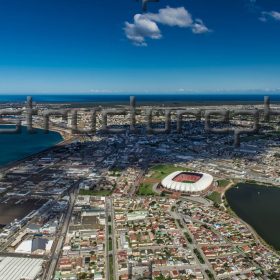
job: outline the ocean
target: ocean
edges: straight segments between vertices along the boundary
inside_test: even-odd
[[[0,95],[0,103],[17,103],[26,101],[26,96],[32,96],[34,102],[43,103],[98,103],[120,103],[129,104],[129,96],[135,96],[138,103],[171,103],[175,104],[180,102],[184,103],[188,102],[190,103],[203,104],[208,103],[212,104],[219,103],[229,104],[234,103],[249,103],[253,104],[258,103],[263,103],[264,97],[267,95],[271,97],[272,103],[280,103],[280,94],[274,93],[273,94],[263,93],[254,94],[250,93],[222,94],[223,93],[213,94],[207,93],[203,94],[199,93],[191,93],[185,94],[181,93],[159,94],[152,93],[148,94],[131,94],[125,93],[127,94],[19,94],[21,95],[12,94],[8,95],[4,94]]]

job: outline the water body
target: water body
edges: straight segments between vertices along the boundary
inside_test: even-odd
[[[228,202],[233,211],[242,219],[253,227],[260,236],[269,244],[273,246],[276,250],[280,250],[280,188],[262,186],[251,184],[238,184],[238,185],[228,190],[225,195]]]
[[[36,129],[37,133],[35,134],[29,134],[26,127],[22,127],[22,134],[0,134],[0,167],[11,162],[22,159],[35,153],[42,151],[55,145],[63,140],[62,136],[59,133],[50,131],[48,134],[44,134],[42,129]],[[0,128],[8,128],[12,126],[0,125]]]
[[[129,96],[135,96],[138,103],[172,103],[186,102],[203,104],[208,103],[212,104],[219,103],[227,104],[236,103],[263,103],[264,96],[269,95],[272,102],[280,103],[280,94],[276,94],[262,93],[254,94],[250,92],[250,93],[211,93],[203,93],[205,94],[197,93],[172,93],[168,94],[152,93],[142,94],[138,93],[112,94],[62,94],[36,94],[4,95],[0,95],[0,103],[10,103],[25,102],[27,96],[32,96],[35,102],[44,103],[71,103],[75,102],[82,103],[122,103],[129,104]]]

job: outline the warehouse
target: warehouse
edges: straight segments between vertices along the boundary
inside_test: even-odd
[[[41,259],[18,257],[0,257],[0,279],[3,280],[20,280],[22,279],[35,280],[40,273],[41,273],[42,269],[43,260]]]

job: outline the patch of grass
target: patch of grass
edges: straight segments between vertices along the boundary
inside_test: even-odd
[[[173,172],[178,171],[191,171],[190,169],[178,166],[175,166],[171,164],[163,164],[161,165],[157,165],[153,166],[150,170],[152,174],[151,174],[150,178],[158,179],[161,180],[168,175]]]
[[[121,175],[122,170],[120,168],[116,167],[112,169],[111,170],[111,175],[116,177],[120,177]]]
[[[166,277],[168,278],[164,277],[161,273],[161,275],[157,277],[155,277],[155,280],[172,280],[172,278],[170,277]]]
[[[108,196],[110,195],[112,191],[108,190],[102,190],[98,191],[92,190],[86,190],[82,189],[79,191],[79,195],[84,195],[99,196]]]
[[[182,224],[180,219],[177,219],[176,222],[178,223],[179,227],[183,229],[184,227]]]
[[[156,165],[150,168],[149,173],[149,178],[159,182],[164,178],[170,174],[176,171],[191,171],[190,169],[178,166],[175,166],[171,164],[159,164],[161,165]],[[145,183],[147,182],[140,184],[137,194],[139,195],[146,196],[151,196],[156,195],[158,194],[153,191],[153,183]]]
[[[212,192],[211,194],[206,197],[215,203],[218,204],[218,205],[222,203],[222,201],[221,194],[218,192]]]
[[[113,263],[113,257],[110,253],[109,260],[109,268],[110,276],[110,280],[114,280],[114,276]]]
[[[116,172],[120,172],[123,170],[119,167],[115,167],[111,169],[111,171]]]
[[[153,184],[149,183],[142,183],[139,187],[137,194],[143,196],[152,196],[157,194],[153,191]]]
[[[111,236],[109,239],[108,250],[111,251],[112,251],[113,247],[113,244]]]
[[[217,181],[218,183],[218,187],[223,188],[225,188],[228,184],[229,186],[230,181],[228,180],[219,180]]]
[[[205,270],[206,273],[209,279],[212,280],[213,279],[214,280],[215,279],[213,274],[208,270]]]
[[[184,234],[189,243],[191,243],[192,245],[193,241],[190,235],[186,232],[184,232]]]
[[[200,252],[196,249],[193,250],[193,251],[195,255],[196,255],[199,260],[201,264],[205,264],[205,262]]]

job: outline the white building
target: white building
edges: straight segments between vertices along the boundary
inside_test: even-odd
[[[166,177],[162,180],[161,184],[164,188],[169,189],[173,191],[176,191],[188,193],[197,193],[202,192],[206,190],[211,186],[213,182],[213,178],[211,175],[204,173],[198,173],[182,171],[177,171],[172,173]]]
[[[20,280],[22,279],[35,280],[42,270],[43,259],[26,258],[14,257],[0,257],[0,279],[3,280]]]

